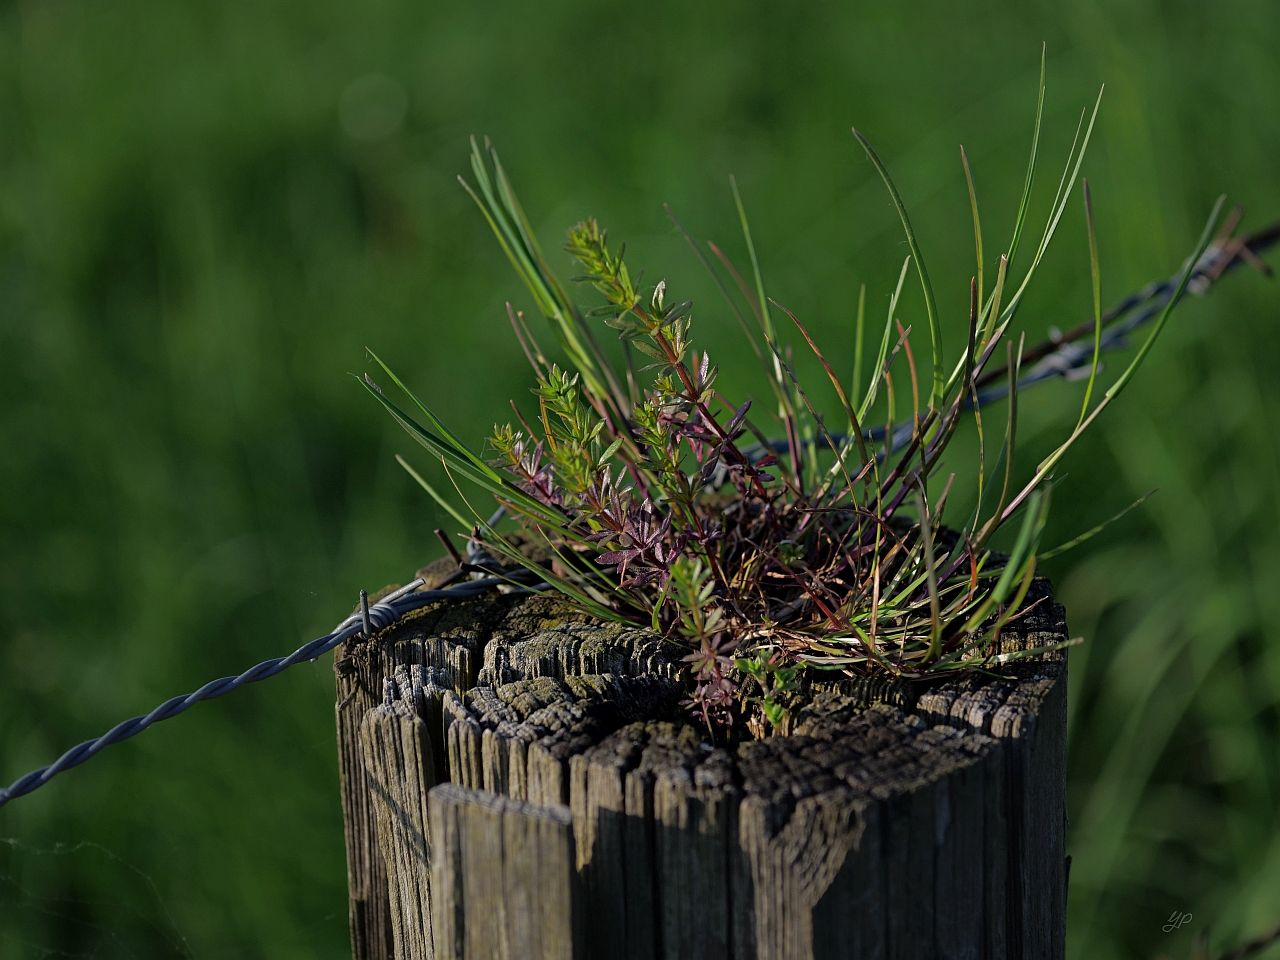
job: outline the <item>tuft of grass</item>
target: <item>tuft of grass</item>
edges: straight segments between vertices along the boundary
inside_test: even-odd
[[[1074,429],[1020,481],[1016,442],[1020,389],[1045,379],[1038,366],[1083,335],[1029,348],[1010,328],[1075,190],[1102,100],[1082,113],[1039,242],[1012,294],[1006,290],[1024,232],[1039,156],[1045,82],[1043,58],[1031,155],[1009,245],[987,293],[977,190],[963,150],[978,270],[970,282],[967,336],[948,369],[936,297],[904,200],[866,135],[852,131],[887,188],[908,244],[865,389],[861,373],[865,319],[865,286],[856,306],[856,370],[842,378],[796,314],[769,297],[742,195],[730,180],[753,278],[749,282],[721,247],[708,242],[718,269],[678,221],[674,221],[711,275],[754,347],[777,404],[768,421],[752,419],[752,402],[726,398],[717,387],[718,366],[694,338],[693,303],[670,295],[665,279],[644,286],[594,218],[572,227],[565,248],[581,272],[572,280],[597,300],[584,310],[550,269],[493,146],[472,141],[473,185],[462,180],[557,339],[568,366],[543,355],[522,313],[507,305],[513,328],[535,375],[535,410],[493,431],[483,457],[455,435],[375,356],[386,377],[408,400],[402,407],[366,376],[366,386],[413,438],[440,460],[462,496],[461,480],[493,496],[506,517],[543,548],[542,561],[519,549],[510,525],[470,507],[471,519],[405,466],[486,551],[523,566],[596,617],[647,625],[684,649],[694,683],[689,706],[708,726],[732,735],[762,733],[785,723],[785,696],[800,674],[822,671],[918,678],[978,669],[1046,652],[1044,648],[1001,654],[1000,632],[1019,615],[1037,569],[1056,469],[1073,445],[1132,380],[1194,277],[1202,277],[1224,200],[1219,199],[1182,271],[1157,293],[1147,340],[1096,403],[1092,400],[1102,352],[1120,345],[1106,325],[1133,321],[1123,312],[1104,318],[1092,197],[1083,183],[1094,313],[1089,350],[1078,345],[1058,373],[1088,370],[1081,411]],[[944,518],[953,477],[940,474],[944,455],[965,418],[978,427],[977,508],[953,529]],[[775,321],[785,316],[818,361],[839,399],[845,430],[833,433],[797,374],[793,354]],[[904,279],[913,265],[922,290],[931,367],[923,394],[912,338],[898,311]],[[999,495],[987,477],[982,407],[1006,401]],[[615,370],[595,336],[605,326],[623,341],[626,370]],[[1008,553],[993,550],[992,541],[1008,525],[1014,532]],[[903,412],[903,375],[910,382],[910,408]]]

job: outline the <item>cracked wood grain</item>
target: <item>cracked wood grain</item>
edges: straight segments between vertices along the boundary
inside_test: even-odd
[[[575,960],[713,958],[728,960],[852,960],[856,958],[1061,958],[1064,944],[1064,833],[1065,659],[1059,654],[1010,665],[996,676],[976,675],[923,685],[849,679],[808,684],[784,735],[727,748],[707,742],[679,706],[678,658],[644,631],[592,622],[549,597],[494,599],[466,610],[437,610],[430,625],[382,641],[369,679],[391,677],[396,695],[378,705],[361,701],[364,762],[381,772],[371,799],[388,896],[388,926],[399,950],[402,928],[430,916],[427,932],[396,957],[525,956],[530,943]],[[1065,620],[1045,581],[1035,582],[1027,609],[1000,638],[1003,653],[1065,639]]]

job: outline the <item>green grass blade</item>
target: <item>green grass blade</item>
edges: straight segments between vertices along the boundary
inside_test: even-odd
[[[498,196],[502,200],[508,216],[517,228],[519,235],[544,282],[552,292],[561,309],[563,320],[570,329],[575,343],[585,342],[586,350],[597,371],[602,371],[609,384],[608,395],[612,395],[620,410],[625,412],[629,410],[628,398],[617,378],[612,364],[604,354],[590,327],[585,324],[576,305],[547,263],[531,225],[511,185],[495,149],[490,145],[489,150],[498,186]]]
[[[546,316],[551,317],[558,308],[533,266],[517,245],[513,245],[511,235],[508,227],[498,211],[487,204],[485,198],[480,194],[463,178],[459,176],[458,181],[471,197],[481,212],[518,275],[529,290],[540,310]],[[556,330],[557,337],[560,337],[560,331]]]
[[[760,320],[765,340],[771,343],[777,339],[768,306],[768,301],[762,276],[748,221],[735,178],[731,174],[730,182],[742,229],[752,265],[760,312]],[[785,381],[778,358],[774,355],[774,375],[778,384],[785,391]]]
[[[780,409],[787,409],[788,403],[771,370],[769,361],[761,349],[742,312],[730,294],[723,280],[697,244],[668,206],[664,204],[664,208],[679,231],[692,248],[699,261],[711,276],[722,296],[734,314],[752,349],[756,354],[766,375],[771,388],[778,400]],[[722,252],[713,244],[708,244],[726,264],[727,269],[736,276],[736,272]]]
[[[895,289],[890,301],[889,310],[876,361],[868,387],[867,393],[857,411],[859,422],[864,422],[869,411],[876,398],[879,384],[884,375],[884,367],[888,351],[895,314],[911,258],[909,255],[904,260]]]
[[[587,612],[601,619],[634,626],[636,621],[626,617],[591,595],[589,587],[582,587],[570,579],[560,576],[550,569],[527,557],[481,520],[480,525],[485,534],[485,546],[500,554],[506,559],[529,570],[560,593],[579,605]],[[551,543],[539,528],[538,532],[546,544]]]
[[[664,208],[673,223],[692,249],[701,264],[711,277],[733,313],[755,354],[764,362],[764,354],[736,302],[731,296],[721,277],[716,271],[701,249],[668,205],[664,204]]]
[[[866,284],[862,283],[860,288],[856,320],[855,343],[855,355],[852,388],[850,396],[855,399],[861,395],[861,388],[865,325]]]
[[[853,132],[884,181],[900,218],[908,243],[909,248],[914,258],[925,299],[932,347],[933,377],[929,407],[936,409],[940,406],[945,386],[945,376],[943,368],[943,353],[939,319],[935,300],[928,273],[904,204],[885,166],[867,139],[855,128]]]
[[[583,323],[576,306],[545,262],[535,236],[492,147],[487,149],[494,168],[494,176],[490,175],[485,156],[473,136],[471,164],[479,192],[460,176],[459,181],[477,204],[516,272],[551,325],[558,342],[582,377],[585,387],[602,401],[610,397],[622,412],[630,408],[627,399],[612,368],[589,329]]]
[[[1112,524],[1116,522],[1154,495],[1157,490],[1153,490],[1147,494],[1142,496],[1110,518],[1067,542],[1039,554],[1039,559],[1043,561],[1068,551],[1092,538]]]
[[[1022,195],[1015,220],[1015,228],[1005,257],[1012,264],[1016,253],[1027,216],[1034,181],[1043,114],[1046,85],[1046,66],[1047,44],[1043,44],[1042,49],[1041,66],[1036,115],[1033,132],[1033,142]]]
[[[489,146],[488,151],[492,163],[497,186],[497,192],[503,207],[518,233],[523,245],[535,263],[541,264],[545,260],[530,223],[512,188],[498,157],[496,150]],[[548,274],[547,280],[554,281]]]
[[[967,530],[974,531],[981,515],[981,510],[986,491],[985,440],[981,410],[976,387],[971,379],[968,388],[973,405],[973,412],[978,444],[978,463],[976,501],[974,513]]]
[[[995,286],[993,290],[985,327],[980,341],[984,349],[989,343],[995,329],[996,321],[999,316],[1009,261],[1006,256],[1002,254],[999,261]]]
[[[1111,400],[1118,396],[1130,380],[1147,355],[1166,324],[1169,316],[1182,298],[1197,264],[1209,245],[1226,199],[1225,195],[1221,195],[1217,200],[1203,230],[1194,252],[1188,261],[1177,286],[1152,328],[1150,333],[1127,368],[1106,392],[1105,399]]]
[[[952,390],[959,381],[961,385],[959,396],[963,398],[966,388],[972,377],[974,367],[977,359],[978,335],[981,314],[980,309],[981,298],[977,277],[971,279],[970,314],[969,333],[965,342],[965,348],[962,352],[955,367],[947,381],[944,396],[950,397]]]
[[[486,534],[485,541],[487,547],[528,570],[594,615],[603,619],[629,624],[633,622],[608,606],[599,602],[586,591],[567,578],[560,576],[529,558],[509,543],[473,508],[474,521],[469,521],[444,497],[437,491],[398,454],[396,459],[417,483],[465,529],[477,526]],[[544,533],[543,538],[550,545]]]
[[[1077,153],[1074,142],[1060,183],[1046,228],[1031,264],[1019,287],[1000,318],[1002,329],[1012,319],[1055,233],[1067,204],[1087,151],[1105,90],[1105,85],[1100,91]]]
[[[467,479],[496,496],[511,502],[516,507],[543,523],[560,531],[564,531],[563,518],[551,508],[529,495],[509,480],[503,477],[482,461],[480,468],[476,466],[477,457],[465,446],[434,434],[422,426],[369,382],[361,380],[362,384],[387,410],[416,441]]]
[[[416,396],[376,354],[368,350],[370,355],[392,381],[413,403],[427,420],[429,425],[438,435],[446,440],[455,453],[471,463],[474,467],[496,482],[502,482],[503,478],[485,461],[477,455],[455,434]]]
[[[1226,199],[1224,194],[1218,198],[1192,255],[1186,262],[1177,287],[1166,304],[1143,345],[1125,370],[1106,392],[1103,398],[1062,444],[1040,463],[1033,478],[1004,511],[1004,517],[1011,514],[1048,473],[1074,443],[1128,383],[1149,352],[1167,322],[1169,316],[1181,299],[1197,264],[1209,245]]]
[[[999,604],[1008,596],[1019,576],[1018,571],[1025,566],[1026,562],[1034,560],[1040,536],[1046,523],[1050,496],[1050,486],[1046,484],[1044,488],[1036,490],[1028,502],[1024,520],[1003,572],[992,595],[995,603]]]
[[[979,304],[983,303],[984,285],[984,260],[983,241],[979,210],[975,187],[965,148],[961,144],[960,149],[970,200],[972,217],[974,226],[976,258],[978,300]]]
[[[985,547],[987,543],[1005,517],[1004,508],[1008,498],[1015,456],[1018,400],[1018,385],[1024,338],[1020,338],[1018,349],[1015,357],[1011,342],[1006,341],[1006,348],[1009,370],[1008,417],[1004,447],[1005,467],[1003,483],[999,503],[991,517],[978,533],[977,540],[978,547]]]
[[[920,521],[920,532],[923,545],[930,610],[930,641],[927,659],[932,660],[937,657],[941,643],[942,624],[940,614],[940,607],[936,563],[934,551],[932,523],[922,485],[916,492],[917,505]]]
[[[1018,601],[1020,603],[1034,571],[1038,546],[1047,518],[1049,502],[1049,485],[1042,489],[1037,489],[1033,492],[1015,543],[1009,554],[996,585],[965,623],[961,633],[968,633],[976,629],[986,620],[992,609],[1004,602],[1016,583],[1021,582]],[[1007,615],[1016,612],[1016,603],[1010,606]]]
[[[1095,221],[1088,180],[1084,179],[1081,183],[1086,216],[1092,287],[1092,295],[1095,325],[1094,332],[1094,350],[1092,358],[1089,378],[1077,426],[1082,422],[1087,414],[1098,370],[1101,347],[1102,315],[1099,260]]]
[[[821,419],[805,393],[790,364],[779,357],[783,369],[793,388],[801,406],[809,412],[812,424],[810,430],[814,426],[821,431],[823,437],[836,456],[834,467],[837,471],[843,473],[847,489],[852,489],[853,483],[846,470],[844,463],[848,450],[848,444],[841,446],[837,445],[823,424]],[[856,434],[861,441],[858,448],[863,455],[863,465],[867,463],[865,442],[860,433]],[[808,455],[811,459],[817,458],[812,443],[808,443]],[[776,355],[780,354],[775,344],[769,342]],[[779,305],[780,309],[787,311]],[[818,498],[816,492],[814,498]]]
[[[442,495],[411,466],[403,456],[396,454],[396,460],[417,483],[430,495],[433,500],[456,520],[462,529],[469,530],[472,525],[472,521],[468,521],[452,504],[449,500]]]
[[[864,467],[868,463],[869,457],[859,420],[838,376],[805,327],[792,312],[774,301],[776,305],[792,320],[819,361],[833,386],[851,424],[850,432],[859,452],[861,463]],[[842,461],[841,450],[834,444],[815,411],[811,410],[812,415],[840,461]],[[792,375],[797,391],[802,391],[797,380]]]

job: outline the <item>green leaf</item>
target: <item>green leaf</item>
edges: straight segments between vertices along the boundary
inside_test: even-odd
[[[1195,249],[1186,264],[1176,287],[1137,354],[1125,370],[1106,392],[1105,398],[1110,401],[1120,394],[1144,360],[1165,326],[1170,315],[1183,296],[1196,266],[1210,243],[1226,199],[1226,195],[1220,195],[1217,200],[1206,223]]]
[[[496,151],[485,142],[495,175],[491,178],[484,155],[473,136],[471,163],[479,193],[463,178],[458,179],[478,206],[517,273],[550,323],[557,339],[593,394],[603,401],[611,400],[624,412],[629,410],[629,403],[618,382],[611,365],[604,356],[589,329],[583,324],[577,308],[546,263],[532,230],[500,163]]]
[[[731,174],[730,179],[731,187],[737,208],[744,237],[752,265],[756,287],[763,335],[766,341],[776,340],[774,328],[768,308],[768,301],[761,272],[748,221],[735,179]],[[775,356],[774,363],[774,376],[778,386],[785,391],[785,383],[779,362]]]
[[[929,402],[929,407],[933,409],[939,408],[945,388],[945,375],[943,371],[943,353],[938,313],[929,276],[904,204],[885,166],[867,139],[855,128],[853,132],[884,181],[899,215],[911,252],[915,259],[917,271],[925,298],[932,347],[933,379]]]
[[[868,387],[867,393],[857,411],[859,422],[864,422],[870,409],[876,398],[879,384],[885,374],[885,364],[896,311],[906,274],[912,258],[908,256],[904,260],[894,292],[890,300],[889,309],[876,361]]]
[[[850,396],[855,400],[861,395],[861,388],[865,326],[866,283],[862,283],[860,287],[856,318],[854,370]]]
[[[1033,131],[1033,139],[1030,157],[1023,190],[1015,220],[1015,228],[1006,257],[1009,262],[1013,263],[1027,215],[1034,180],[1043,113],[1046,84],[1046,67],[1047,43],[1042,46],[1041,66],[1036,115]]]
[[[368,351],[370,355],[392,381],[414,404],[427,420],[431,427],[446,440],[454,453],[469,461],[483,473],[495,481],[500,482],[504,480],[489,464],[470,450],[463,441],[459,438],[420,400],[400,380],[390,368],[372,351]]]
[[[452,516],[464,530],[469,529],[471,524],[452,504],[448,499],[444,497],[429,484],[401,455],[397,454],[395,459],[409,474],[431,497],[438,505]]]
[[[483,470],[476,468],[473,461],[477,458],[464,446],[458,446],[430,432],[415,421],[368,381],[361,381],[367,390],[380,401],[392,416],[418,442],[465,478],[557,531],[564,531],[564,517],[526,493],[512,482],[498,474],[485,464]]]
[[[665,364],[667,357],[665,353],[658,347],[642,339],[637,338],[631,341],[633,346],[640,352],[654,359],[661,361]]]
[[[962,144],[960,148],[963,167],[969,194],[975,237],[978,302],[983,303],[984,265],[982,232],[975,187],[967,156]]]
[[[1112,517],[1069,541],[1039,554],[1040,561],[1046,560],[1070,550],[1088,540],[1119,520],[1131,511],[1151,497],[1157,490],[1153,490],[1134,501]]]
[[[623,443],[623,438],[619,437],[613,441],[597,460],[597,466],[602,467],[612,459]]]
[[[1032,262],[1020,285],[999,319],[1001,331],[1015,314],[1028,287],[1055,233],[1067,204],[1087,151],[1105,90],[1105,85],[1099,93],[1078,151],[1076,149],[1080,134],[1079,126],[1054,200],[1044,233]],[[1081,127],[1085,120],[1082,112]]]
[[[1102,315],[1099,260],[1096,231],[1091,196],[1087,178],[1081,182],[1085,208],[1092,286],[1092,296],[1094,312],[1094,348],[1087,387],[1077,425],[1082,422],[1087,414],[1098,370],[1101,349]]]
[[[1063,443],[1039,464],[1036,473],[1023,490],[1004,510],[1003,516],[1007,517],[1015,510],[1099,415],[1122,391],[1146,357],[1167,322],[1169,315],[1181,300],[1197,264],[1209,245],[1226,199],[1224,194],[1218,198],[1193,253],[1186,262],[1175,290],[1170,296],[1143,345],[1125,370],[1106,392],[1103,398]]]

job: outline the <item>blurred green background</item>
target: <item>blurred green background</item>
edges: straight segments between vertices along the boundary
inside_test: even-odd
[[[973,240],[957,143],[970,150],[992,252],[1006,244],[1029,144],[1041,41],[1050,55],[1043,157],[1033,218],[1045,212],[1079,112],[1108,84],[1090,159],[1107,301],[1180,265],[1218,192],[1247,205],[1249,227],[1280,216],[1280,19],[1273,0],[835,3],[396,3],[30,0],[0,5],[0,696],[0,780],[6,783],[122,719],[328,631],[365,588],[402,581],[440,549],[429,531],[444,520],[393,461],[413,446],[351,379],[375,348],[465,437],[477,442],[529,383],[501,304],[531,306],[454,175],[466,171],[469,133],[492,135],[548,248],[589,213],[629,242],[629,262],[696,300],[700,336],[724,363],[730,393],[763,392],[730,318],[662,212],[668,201],[691,230],[744,259],[726,178],[738,176],[770,285],[848,370],[857,284],[867,283],[870,316],[880,317],[905,250],[890,204],[848,128],[865,129],[893,170],[918,227],[953,346],[966,310]],[[1185,956],[1201,929],[1220,945],[1280,922],[1280,497],[1278,287],[1243,271],[1181,309],[1131,390],[1069,458],[1047,543],[1091,526],[1155,486],[1162,492],[1100,538],[1050,564],[1074,634],[1070,760],[1071,948],[1074,958]],[[329,658],[168,722],[0,811],[0,957],[340,957],[349,952]],[[1020,320],[1034,340],[1089,313],[1088,267],[1078,194]],[[1071,425],[1081,386],[1051,384],[1025,399],[1026,470]],[[919,320],[919,294],[910,286],[903,317]],[[1194,917],[1173,933],[1161,931],[1174,912]]]

